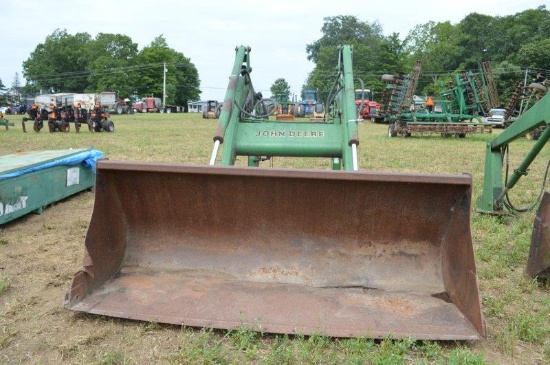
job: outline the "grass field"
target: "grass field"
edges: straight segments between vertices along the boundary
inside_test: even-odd
[[[499,133],[469,135],[465,138],[444,138],[434,135],[388,138],[386,124],[360,123],[359,165],[361,170],[437,174],[472,174],[473,180],[471,226],[483,312],[486,320],[488,335],[486,340],[474,342],[394,340],[340,339],[321,336],[284,336],[253,332],[247,330],[227,331],[183,327],[118,319],[71,312],[62,308],[62,301],[73,275],[81,266],[83,243],[93,206],[93,192],[83,192],[45,209],[41,215],[32,214],[0,227],[0,364],[28,364],[68,363],[73,364],[239,364],[243,363],[272,364],[545,364],[550,362],[550,285],[531,280],[524,275],[535,211],[506,217],[482,215],[474,211],[474,203],[481,194],[486,144]],[[155,161],[205,165],[209,162],[217,120],[203,120],[200,114],[137,114],[112,116],[115,126],[115,133],[91,133],[87,131],[50,134],[45,129],[40,133],[21,131],[21,116],[7,116],[16,125],[8,130],[0,129],[0,156],[22,151],[95,147],[112,160]],[[550,159],[550,149],[546,147],[509,195],[516,206],[528,205],[535,200],[540,190],[547,163]],[[330,169],[330,161],[326,159],[274,158],[266,167]],[[515,169],[535,142],[519,138],[510,145],[510,165]],[[246,164],[246,159],[240,158],[237,164]]]

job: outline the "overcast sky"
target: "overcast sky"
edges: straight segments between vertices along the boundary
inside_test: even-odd
[[[3,35],[1,39],[2,55],[0,62],[0,78],[6,87],[12,87],[17,72],[23,85],[22,64],[36,47],[57,29],[64,29],[70,34],[87,31],[93,38],[99,33],[126,34],[142,49],[160,35],[164,35],[169,47],[184,54],[197,67],[201,83],[201,100],[212,99],[223,101],[229,75],[233,66],[236,45],[251,46],[252,81],[256,90],[262,90],[265,96],[270,96],[270,87],[277,78],[283,78],[290,84],[292,93],[299,94],[302,86],[314,65],[307,60],[306,45],[322,38],[321,28],[325,17],[343,15],[356,16],[360,21],[371,22],[378,20],[386,36],[398,32],[403,39],[416,25],[431,21],[457,23],[472,12],[494,16],[510,15],[545,4],[546,0],[470,0],[452,1],[430,0],[404,1],[383,1],[323,0],[319,1],[201,0],[196,1],[180,0],[131,1],[117,0],[80,0],[45,2],[41,0],[0,0],[0,10]],[[158,82],[162,84],[162,74]]]

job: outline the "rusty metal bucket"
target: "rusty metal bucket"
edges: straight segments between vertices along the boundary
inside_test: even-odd
[[[535,218],[533,228],[529,255],[526,272],[529,277],[544,279],[550,279],[550,193],[545,191]]]
[[[486,335],[480,304],[470,226],[471,175],[418,175],[320,170],[271,169],[98,161],[95,205],[85,244],[84,267],[75,275],[64,305],[72,310],[130,319],[225,329],[243,328],[273,333],[320,334],[337,337],[404,338],[454,340],[476,340]]]

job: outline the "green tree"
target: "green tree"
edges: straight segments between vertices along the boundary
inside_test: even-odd
[[[306,46],[307,59],[317,64],[322,47],[330,47],[339,46],[345,44],[363,44],[371,48],[376,48],[382,38],[382,26],[376,21],[372,23],[364,22],[359,21],[355,16],[346,16],[341,15],[333,17],[325,17],[323,25],[321,29],[323,36],[318,40]]]
[[[16,72],[14,76],[14,80],[12,84],[12,87],[16,89],[20,89],[22,85],[21,86],[21,81],[18,72]]]
[[[499,63],[492,63],[492,67],[494,72],[495,80],[497,84],[497,89],[499,93],[499,97],[501,106],[505,106],[515,89],[518,83],[523,83],[525,72],[524,68],[523,70],[518,66],[508,61],[504,61]]]
[[[14,101],[19,102],[21,98],[21,89],[22,87],[19,75],[18,71],[17,73],[16,71],[12,85],[12,97]]]
[[[290,97],[290,88],[291,88],[287,81],[283,78],[279,78],[275,80],[270,89],[273,98],[274,97],[281,96],[281,95],[287,98],[288,100]]]
[[[410,57],[405,47],[405,42],[400,40],[398,33],[393,33],[388,37],[384,38],[381,43],[378,54],[378,64],[380,73],[392,73],[396,70],[404,70],[406,66],[410,64]]]
[[[525,44],[521,46],[514,58],[514,63],[521,66],[541,70],[546,70],[550,68],[550,38],[546,38],[530,42]]]
[[[142,65],[135,87],[135,91],[140,95],[146,95],[163,96],[163,88],[164,64],[167,68],[166,77],[167,104],[187,105],[188,101],[198,100],[200,95],[200,81],[196,67],[183,53],[177,52],[168,47],[165,39],[162,35],[157,37],[137,55],[137,64]]]
[[[39,43],[28,59],[23,62],[23,73],[26,79],[34,82],[36,87],[54,92],[68,91],[77,92],[84,92],[87,86],[87,74],[85,71],[89,62],[87,58],[86,46],[92,37],[87,33],[78,33],[75,35],[70,35],[64,30],[57,29],[54,33],[46,37],[45,43]]]
[[[436,93],[448,80],[448,75],[460,67],[462,51],[461,43],[464,36],[459,27],[451,25],[450,22],[438,23],[431,21],[426,23],[418,25],[410,31],[405,40],[405,46],[406,52],[409,56],[409,64],[405,70],[409,71],[416,60],[420,61],[422,65],[422,76],[418,83],[417,92],[423,94],[429,94]],[[439,82],[441,77],[445,79]]]
[[[27,60],[22,63],[29,91],[43,89],[53,92],[100,92],[106,90],[118,91],[120,97],[126,98],[136,94],[143,96],[149,95],[160,96],[163,92],[164,63],[167,71],[166,89],[168,97],[166,102],[186,106],[188,100],[198,100],[200,93],[200,82],[197,69],[183,54],[170,49],[162,36],[158,37],[148,46],[138,52],[138,46],[127,35],[100,33],[93,40],[88,33],[69,34],[64,30],[57,30],[46,38],[45,42],[38,45]]]
[[[503,18],[490,16],[476,13],[471,13],[464,18],[458,25],[463,35],[460,42],[461,52],[460,60],[464,69],[476,69],[480,63],[485,61],[500,62],[504,60],[507,52],[512,50],[508,47],[503,47],[503,44],[510,44],[509,31],[504,27]]]
[[[336,91],[334,87],[337,78],[338,52],[338,47],[345,44],[353,45],[353,60],[354,76],[363,80],[365,87],[373,89],[373,85],[380,85],[380,68],[382,63],[388,63],[387,53],[383,52],[384,38],[382,34],[382,28],[377,21],[371,23],[359,21],[355,16],[337,16],[324,18],[324,23],[321,30],[323,35],[320,39],[306,46],[307,58],[316,64],[307,81],[308,88],[317,89],[321,100],[328,100],[330,94]],[[384,45],[389,46],[389,42]]]
[[[335,87],[336,87],[337,73],[336,67],[338,60],[338,51],[336,46],[324,46],[319,51],[316,57],[316,65],[309,75],[307,82],[307,89],[318,89],[319,100],[328,100],[329,94],[336,92]]]
[[[21,87],[21,89],[20,91],[22,96],[31,96],[36,94],[39,92],[39,88],[35,85],[35,83],[31,81],[27,81],[25,85]]]
[[[1,79],[0,80],[0,90],[1,94],[0,95],[0,102],[2,105],[6,103],[6,97],[5,93],[7,90],[7,89],[3,83]]]
[[[502,24],[499,30],[499,36],[494,40],[496,47],[500,52],[501,57],[510,61],[517,59],[517,54],[523,45],[542,40],[547,39],[550,32],[550,13],[545,6],[541,6],[536,9],[529,9],[522,12],[504,17],[500,20]]]
[[[137,74],[135,64],[138,51],[138,46],[128,36],[117,34],[111,34],[99,33],[95,39],[88,42],[86,49],[86,58],[90,61],[88,67],[90,73],[87,79],[88,85],[86,89],[87,92],[99,92],[107,90],[111,90],[118,91],[121,98],[126,98],[132,96],[137,78]]]

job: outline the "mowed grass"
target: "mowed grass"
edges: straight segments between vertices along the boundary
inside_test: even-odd
[[[475,202],[481,194],[486,144],[499,133],[469,135],[465,138],[444,138],[434,135],[388,138],[386,124],[360,123],[359,165],[361,170],[423,174],[472,174],[473,188],[471,223],[482,308],[487,322],[488,339],[476,342],[406,341],[360,339],[337,339],[320,336],[278,336],[242,330],[235,331],[183,328],[175,330],[173,326],[104,319],[89,315],[83,318],[100,326],[139,327],[123,339],[119,350],[107,350],[99,345],[93,356],[98,364],[125,364],[144,363],[139,357],[140,350],[132,348],[132,336],[146,336],[152,332],[177,337],[178,345],[159,355],[163,363],[185,364],[231,364],[250,363],[273,364],[355,364],[450,363],[455,364],[518,363],[541,364],[550,362],[550,292],[548,284],[529,280],[524,274],[535,212],[501,217],[477,214],[474,210]],[[46,128],[35,134],[29,121],[27,127],[28,133],[22,133],[21,116],[5,116],[16,125],[7,131],[0,129],[0,155],[6,155],[22,151],[95,147],[112,160],[165,162],[207,165],[210,158],[217,120],[205,120],[198,114],[137,114],[112,116],[115,126],[115,133],[89,133],[85,127],[77,134],[73,127],[69,133],[48,133]],[[516,207],[531,204],[539,194],[546,167],[550,157],[550,149],[546,146],[530,168],[528,176],[524,177],[509,194]],[[262,165],[266,167],[330,169],[329,159],[276,158]],[[511,143],[509,160],[512,172],[526,155],[535,142],[521,138]],[[10,278],[0,276],[0,287],[9,288]],[[78,345],[93,353],[93,343]],[[70,362],[71,356],[60,350],[62,357]],[[238,165],[246,165],[246,158],[240,156]],[[0,332],[0,350],[3,337]]]

